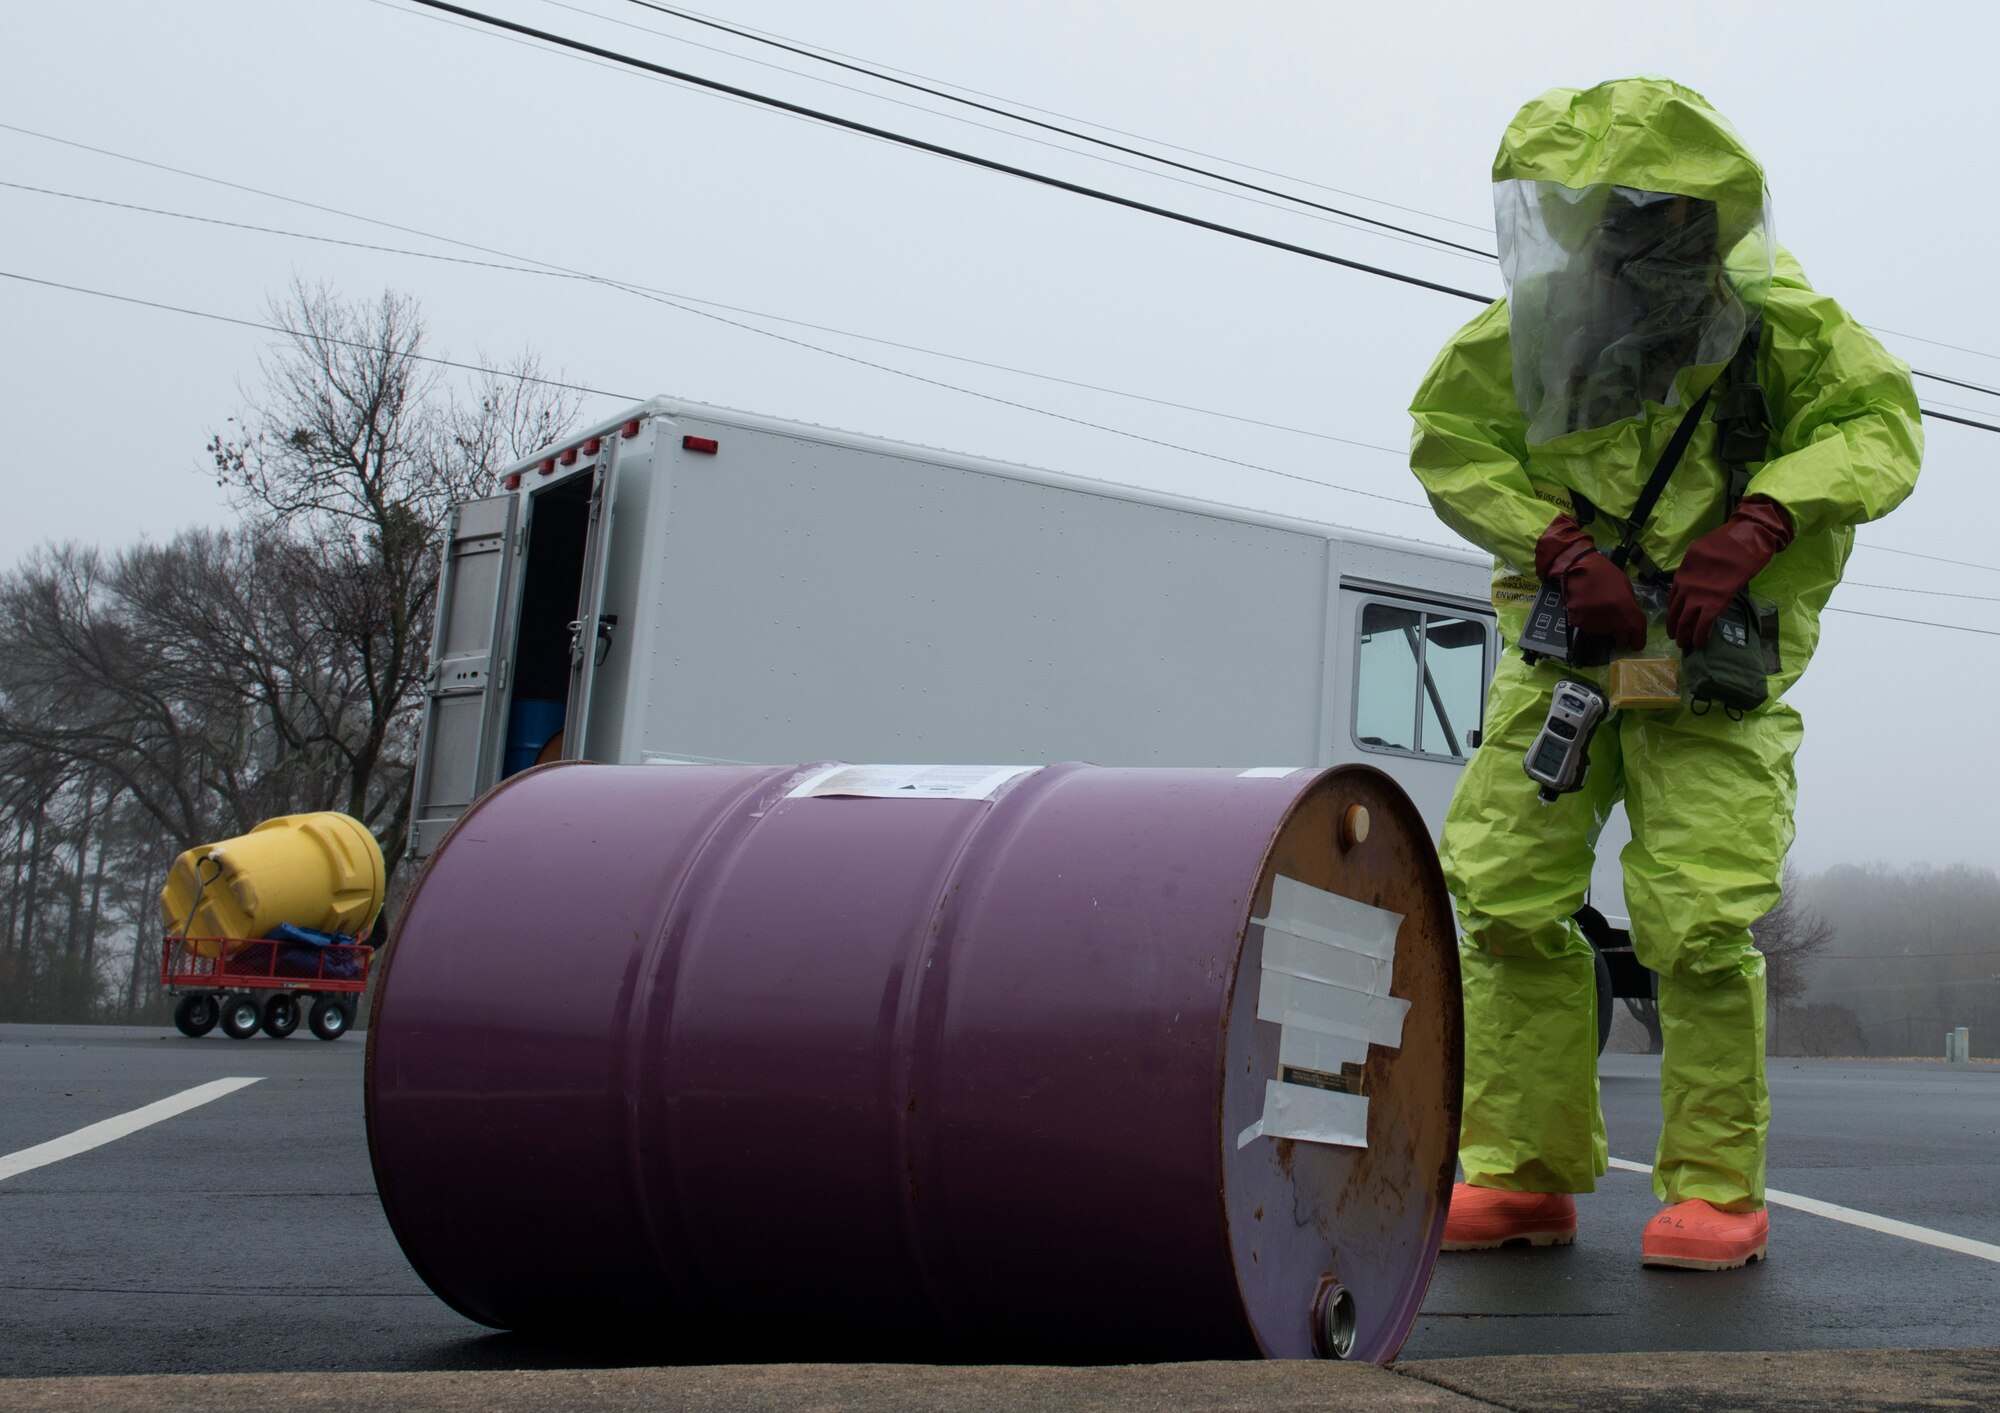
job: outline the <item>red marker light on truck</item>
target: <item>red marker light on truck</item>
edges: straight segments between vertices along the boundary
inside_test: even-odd
[[[641,423],[639,419],[632,419],[623,425],[622,434],[625,439],[633,439],[639,435]]]
[[[556,467],[553,457],[542,461],[537,468],[538,474],[545,476],[552,475]]]
[[[561,453],[559,459],[562,465],[567,466],[574,465],[578,458],[577,448],[572,447]]]
[[[600,451],[601,442],[599,438],[594,437],[587,440],[583,445],[582,450],[585,455],[595,455]]]
[[[522,474],[517,472],[504,476],[502,484],[504,489],[510,491],[518,489],[522,480]]]
[[[683,446],[686,450],[708,454],[715,454],[719,449],[719,443],[716,439],[689,435],[683,437]]]

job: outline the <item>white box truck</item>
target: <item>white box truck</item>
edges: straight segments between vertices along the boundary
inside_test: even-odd
[[[1394,775],[1437,832],[1456,777],[1479,739],[1484,693],[1500,648],[1487,595],[1490,560],[1461,551],[658,397],[502,471],[496,495],[459,506],[449,526],[416,784],[412,853],[423,857],[480,792],[539,759],[586,758],[617,763],[847,761],[1291,767],[1366,761]]]

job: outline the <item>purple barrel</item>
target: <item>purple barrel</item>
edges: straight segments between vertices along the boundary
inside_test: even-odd
[[[1416,1317],[1440,1240],[1454,1167],[1462,1080],[1456,937],[1425,824],[1392,779],[1366,766],[1288,772],[1072,766],[899,776],[894,768],[549,765],[509,779],[475,804],[437,850],[410,895],[382,967],[367,1054],[366,1104],[373,1170],[386,1214],[413,1267],[446,1303],[478,1322],[527,1332],[639,1326],[686,1353],[688,1331],[729,1331],[749,1357],[782,1357],[810,1330],[858,1353],[884,1336],[911,1357],[1393,1357]]]

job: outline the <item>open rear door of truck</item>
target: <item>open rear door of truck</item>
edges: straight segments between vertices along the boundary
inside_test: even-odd
[[[506,624],[517,517],[517,497],[506,495],[464,503],[454,511],[443,560],[413,804],[412,853],[426,857],[463,810],[495,779],[502,732],[500,714],[504,698]]]
[[[611,536],[619,442],[611,440],[594,471],[576,619],[569,624],[571,668],[562,753],[564,759],[588,759],[590,708],[596,669],[613,649],[618,619],[602,612]]]

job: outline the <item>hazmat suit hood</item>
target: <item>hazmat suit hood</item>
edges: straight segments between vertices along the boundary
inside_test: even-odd
[[[1819,615],[1839,579],[1858,524],[1888,513],[1914,487],[1924,438],[1909,369],[1837,302],[1814,290],[1795,260],[1771,241],[1763,171],[1731,128],[1697,93],[1663,79],[1634,79],[1544,94],[1519,110],[1492,169],[1504,211],[1543,217],[1500,226],[1510,293],[1475,316],[1444,345],[1413,397],[1411,466],[1443,523],[1496,556],[1493,597],[1503,638],[1517,640],[1538,590],[1535,546],[1556,515],[1573,515],[1604,548],[1619,542],[1642,489],[1693,403],[1720,375],[1750,314],[1762,322],[1755,366],[1772,429],[1764,455],[1749,459],[1746,493],[1776,501],[1796,528],[1795,540],[1751,583],[1752,592],[1781,605],[1781,669],[1769,686],[1780,697],[1807,666],[1818,640]],[[1672,572],[1694,540],[1724,520],[1730,483],[1710,406],[1638,536],[1635,565]],[[1627,322],[1623,334],[1550,352],[1550,337],[1575,321],[1550,301],[1565,278],[1563,293],[1628,274],[1669,292],[1692,263],[1679,306],[1663,299],[1649,307],[1695,311],[1677,330],[1672,314]],[[1636,411],[1592,427],[1606,402],[1638,392]],[[1677,256],[1707,249],[1700,227],[1711,220],[1721,268]],[[1653,192],[1691,203],[1648,213]],[[1622,272],[1615,261],[1636,252],[1656,263]],[[1641,311],[1648,307],[1632,290],[1612,290]],[[1599,355],[1579,372],[1580,353]]]
[[[1507,129],[1493,167],[1496,216],[1508,303],[1515,394],[1531,446],[1684,405],[1712,380],[1758,318],[1771,284],[1774,253],[1763,170],[1725,120],[1696,92],[1664,79],[1638,78],[1608,82],[1586,90],[1554,89],[1524,106]]]

